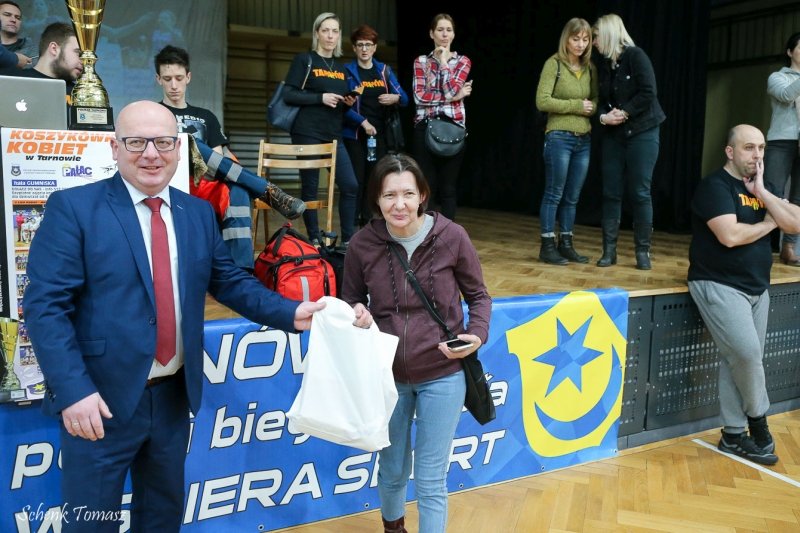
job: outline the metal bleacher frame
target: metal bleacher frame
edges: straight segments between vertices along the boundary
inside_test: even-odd
[[[719,365],[718,351],[687,291],[675,294],[630,297],[629,305],[628,341],[619,436],[619,449],[627,448],[718,427],[717,381]],[[764,359],[767,387],[771,403],[770,414],[800,408],[800,325],[797,319],[800,302],[800,283],[776,284],[770,287],[770,308]]]

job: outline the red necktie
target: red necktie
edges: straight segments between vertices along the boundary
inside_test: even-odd
[[[156,304],[157,333],[156,352],[155,357],[161,365],[166,365],[175,356],[176,342],[176,330],[173,288],[171,273],[171,265],[166,227],[160,213],[160,209],[162,202],[162,198],[148,198],[143,201],[151,211],[151,248],[153,280]]]

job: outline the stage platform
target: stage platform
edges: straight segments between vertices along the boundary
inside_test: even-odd
[[[466,228],[479,254],[489,292],[496,301],[506,297],[555,294],[582,290],[618,288],[628,292],[628,328],[622,412],[619,431],[619,449],[626,449],[715,427],[717,410],[717,351],[688,292],[686,281],[690,235],[654,232],[651,271],[636,270],[632,230],[621,230],[618,245],[618,265],[601,269],[594,264],[603,251],[600,227],[576,226],[574,239],[576,250],[590,257],[589,264],[550,265],[539,261],[539,218],[529,215],[460,207],[457,221]],[[772,270],[771,307],[765,353],[768,392],[778,412],[794,409],[800,404],[800,361],[795,357],[800,326],[797,311],[800,307],[800,268],[782,265],[775,253]],[[209,298],[206,315],[208,319],[239,317]],[[275,231],[283,220],[270,210],[270,231]],[[263,229],[259,230],[257,249],[263,249]]]
[[[656,231],[653,236],[652,271],[635,270],[632,230],[621,230],[618,247],[618,265],[606,268],[595,267],[595,262],[603,253],[600,227],[576,226],[574,236],[575,248],[582,254],[590,257],[589,264],[549,265],[539,261],[539,218],[531,215],[459,207],[457,222],[466,228],[480,256],[486,283],[492,298],[564,292],[586,289],[616,287],[629,291],[631,297],[648,296],[687,292],[686,279],[688,267],[688,250],[691,236],[687,234],[674,234]],[[776,253],[772,273],[772,285],[800,282],[800,268],[780,264]],[[209,298],[206,314],[207,319],[230,318],[239,316]],[[283,221],[274,211],[270,211],[270,231],[276,230]],[[256,248],[259,252],[264,246],[263,229],[259,228]],[[338,219],[334,225],[338,229]]]

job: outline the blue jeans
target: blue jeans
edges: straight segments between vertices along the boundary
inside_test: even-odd
[[[626,188],[632,205],[633,219],[634,224],[652,225],[653,217],[651,194],[652,175],[659,153],[659,137],[660,127],[657,126],[628,138],[610,134],[604,136],[602,146],[603,215],[604,220],[621,220],[623,194]]]
[[[337,139],[335,178],[335,183],[339,191],[339,206],[338,210],[340,221],[341,231],[339,243],[347,243],[355,232],[355,221],[358,184],[353,168],[342,138]],[[319,169],[304,169],[299,171],[301,182],[301,200],[306,201],[318,200]],[[312,239],[319,238],[319,226],[317,210],[308,209],[302,214],[308,235]],[[292,144],[316,144],[330,142],[303,135],[292,135]],[[315,159],[311,155],[308,159]]]
[[[777,196],[784,197],[787,181],[791,182],[788,200],[795,205],[800,205],[800,154],[798,150],[798,140],[771,140],[767,142],[764,158],[764,180],[775,187]],[[783,234],[783,240],[784,244],[795,244],[798,235],[791,234]]]
[[[577,204],[588,170],[591,144],[591,134],[579,135],[565,131],[555,130],[547,133],[544,142],[545,188],[540,209],[541,234],[549,236],[554,232],[556,216],[558,215],[559,231],[563,233],[572,233],[574,224]]]
[[[413,468],[419,516],[419,532],[436,533],[445,532],[447,521],[447,493],[446,478],[454,435],[460,418],[466,390],[463,370],[447,376],[418,384],[396,383],[399,398],[389,425],[389,436],[391,445],[379,452],[378,488],[383,518],[390,521],[404,516],[408,481],[412,470],[411,425],[415,421],[416,429],[413,462]]]

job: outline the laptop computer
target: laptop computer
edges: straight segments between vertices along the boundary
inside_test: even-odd
[[[44,129],[67,129],[66,85],[64,80],[57,80],[9,76],[0,76],[0,126],[5,127]]]

